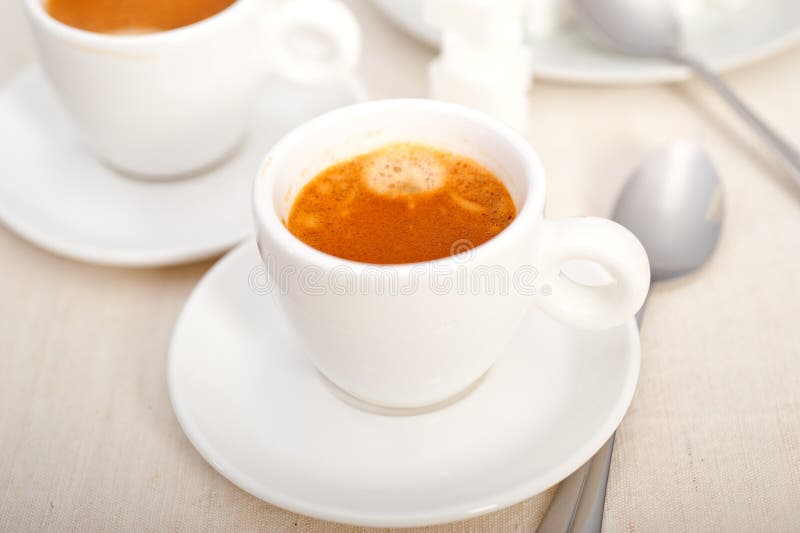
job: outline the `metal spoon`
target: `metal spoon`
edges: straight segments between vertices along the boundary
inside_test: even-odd
[[[613,218],[633,232],[644,245],[650,259],[652,283],[679,277],[699,269],[711,257],[719,238],[723,211],[721,186],[712,163],[699,147],[687,141],[678,141],[647,158],[632,174],[619,196]],[[562,482],[538,529],[537,533],[599,532],[601,528],[608,475],[614,441],[614,434],[594,457]],[[645,310],[644,305],[637,315],[637,323],[640,327]]]
[[[681,51],[681,29],[673,7],[673,0],[571,0],[578,18],[593,37],[605,44],[629,54],[667,59],[689,67],[706,81],[708,85],[726,100],[730,105],[772,148],[782,160],[793,179],[800,185],[800,152],[786,141],[751,110],[720,77],[714,74],[703,62]]]

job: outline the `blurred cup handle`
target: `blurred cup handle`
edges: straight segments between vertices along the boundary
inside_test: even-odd
[[[350,9],[337,0],[290,0],[281,3],[268,14],[266,26],[267,48],[271,70],[291,81],[303,83],[322,83],[350,77],[356,68],[361,52],[361,32],[359,24]]]

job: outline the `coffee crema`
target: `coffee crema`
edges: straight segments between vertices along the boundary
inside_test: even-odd
[[[296,197],[285,224],[290,232],[303,242],[321,251],[345,259],[372,264],[401,264],[435,260],[466,251],[470,247],[484,243],[505,229],[516,216],[516,207],[506,187],[494,174],[471,158],[422,145],[408,144],[394,144],[328,167],[306,184]]]
[[[49,14],[58,21],[76,28],[99,33],[126,34],[139,34],[170,30],[193,24],[216,14],[233,4],[236,0],[48,0],[45,6]]]

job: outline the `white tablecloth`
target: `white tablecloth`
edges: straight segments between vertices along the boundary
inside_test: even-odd
[[[765,155],[759,142],[700,84],[611,88],[558,85],[539,82],[531,94],[536,117],[529,138],[542,157],[549,176],[548,215],[607,214],[627,173],[646,153],[679,136],[700,142],[714,159],[726,187],[726,222],[718,252],[708,267],[694,277],[654,289],[642,335],[643,363],[637,394],[617,436],[606,507],[605,531],[800,531],[800,191]],[[183,435],[170,409],[165,380],[165,360],[170,330],[186,296],[211,263],[152,270],[104,268],[61,259],[36,248],[0,226],[0,531],[344,531],[350,528],[299,516],[262,502],[230,484],[203,461]],[[364,0],[353,1],[366,33],[362,71],[372,97],[425,96],[425,66],[434,53],[389,26]],[[800,143],[800,47],[725,77],[778,129]],[[425,531],[532,531],[552,496],[552,490],[507,509],[468,521],[430,528]],[[4,0],[0,7],[0,84],[32,57],[19,0]]]

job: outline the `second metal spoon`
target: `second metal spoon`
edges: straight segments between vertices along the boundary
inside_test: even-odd
[[[722,96],[753,130],[757,132],[782,160],[793,179],[800,187],[800,152],[760,118],[742,101],[722,79],[711,71],[704,63],[681,50],[681,28],[673,6],[673,0],[571,0],[577,16],[593,37],[621,51],[634,55],[664,58],[689,67],[703,78],[709,86]]]

